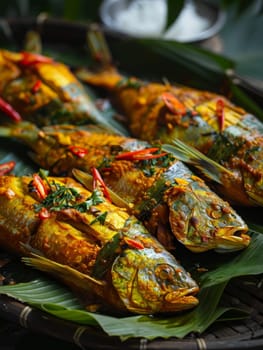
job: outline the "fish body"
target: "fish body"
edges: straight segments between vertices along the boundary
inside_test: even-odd
[[[122,76],[113,68],[100,72],[93,73],[83,69],[79,69],[76,76],[92,85],[102,87],[111,92],[112,100],[117,109],[127,118],[127,124],[133,136],[151,142],[158,140],[165,144],[173,144],[178,139],[200,151],[200,152],[226,168],[229,172],[221,174],[221,185],[215,186],[219,193],[233,204],[249,206],[263,206],[263,124],[254,116],[232,103],[224,97],[207,91],[200,91],[195,89],[163,83],[145,82],[133,77],[127,78]],[[191,154],[189,153],[189,164],[191,161]]]
[[[94,168],[99,170],[107,186],[126,202],[131,211],[138,219],[142,220],[150,232],[168,249],[174,248],[174,237],[191,251],[201,252],[213,249],[220,251],[230,251],[245,248],[250,242],[247,225],[230,205],[215,194],[205,183],[202,179],[195,175],[180,161],[171,154],[163,151],[159,145],[153,147],[144,141],[117,135],[94,132],[93,128],[69,126],[50,126],[39,130],[33,124],[25,123],[8,127],[0,127],[0,135],[21,139],[28,144],[33,151],[32,157],[41,168],[48,169],[51,173],[62,176],[71,175],[74,168],[81,170],[88,173]]]
[[[0,246],[22,256],[29,255],[23,259],[28,264],[55,276],[93,302],[101,303],[105,307],[116,312],[129,312],[143,314],[148,314],[166,312],[174,312],[194,307],[199,302],[195,296],[198,291],[198,285],[177,261],[145,228],[136,218],[129,215],[126,210],[116,206],[105,198],[99,188],[91,192],[72,178],[63,178],[47,177],[39,179],[38,174],[31,176],[18,177],[12,176],[0,176]]]
[[[99,122],[113,131],[116,131],[101,115],[82,85],[75,76],[65,64],[54,60],[49,57],[27,52],[15,52],[4,50],[0,50],[0,70],[1,74],[0,93],[2,100],[0,108],[5,114],[6,110],[1,107],[7,105],[14,111],[7,114],[15,120],[20,119],[28,120],[39,126],[56,124],[73,123],[77,125],[89,122]]]

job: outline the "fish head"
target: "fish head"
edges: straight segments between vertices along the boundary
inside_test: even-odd
[[[140,233],[135,236],[135,230],[141,230],[141,225],[137,224],[135,229],[133,225],[132,234],[127,237],[134,243],[128,245],[115,260],[111,269],[112,283],[122,301],[128,310],[135,313],[145,314],[175,312],[191,308],[197,305],[198,301],[195,295],[199,290],[198,285],[177,261],[174,256],[164,249],[162,245],[152,236]]]
[[[227,252],[239,250],[247,247],[251,239],[247,233],[248,229],[246,224],[243,220],[228,203],[219,197],[207,187],[205,183],[192,177],[193,181],[189,180],[183,184],[179,180],[166,194],[167,202],[169,209],[169,220],[171,229],[176,238],[189,249],[194,252],[202,252],[213,249],[219,252]]]

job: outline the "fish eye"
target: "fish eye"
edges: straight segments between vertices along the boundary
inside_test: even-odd
[[[215,203],[212,203],[210,208],[207,208],[207,214],[213,219],[218,219],[222,217],[222,209],[220,205]]]
[[[155,273],[158,278],[162,280],[169,280],[173,278],[174,278],[175,272],[175,270],[170,265],[166,264],[161,264],[160,266],[159,264],[155,270]]]

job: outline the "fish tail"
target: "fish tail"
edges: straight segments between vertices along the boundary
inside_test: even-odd
[[[172,145],[165,144],[161,147],[166,151],[175,155],[176,158],[195,167],[208,179],[216,182],[222,185],[222,177],[224,173],[230,177],[234,176],[232,172],[224,167],[218,163],[207,157],[203,154],[197,150],[181,141],[177,139],[173,139]]]
[[[89,30],[87,34],[87,42],[92,59],[94,67],[92,71],[85,68],[80,68],[75,71],[76,76],[83,82],[109,90],[112,90],[123,78],[116,70],[112,63],[112,57],[104,36],[101,30],[96,25],[92,25]]]
[[[88,33],[87,34],[87,43],[94,62],[99,62],[101,65],[106,66],[112,66],[112,58],[110,50],[108,46],[104,35],[101,29],[100,29],[98,25],[94,24],[92,24],[89,29]]]
[[[69,286],[79,288],[86,291],[88,289],[100,288],[104,286],[105,282],[96,279],[92,277],[74,269],[68,266],[54,261],[47,258],[34,253],[30,253],[32,257],[23,257],[22,260],[26,265],[36,268],[36,269],[47,273],[57,278]]]
[[[112,91],[123,78],[114,68],[105,67],[102,69],[98,71],[92,71],[88,69],[83,67],[76,70],[75,73],[78,79],[84,83],[90,84],[97,87],[102,88],[109,91]]]
[[[37,126],[29,122],[21,122],[19,123],[6,125],[4,126],[0,126],[0,137],[9,138],[15,138],[30,144],[36,140],[37,140],[40,131],[37,127]]]
[[[41,54],[42,52],[42,42],[40,34],[35,30],[31,30],[27,32],[25,36],[23,48],[25,51],[34,53]]]
[[[1,126],[0,127],[0,137],[7,137],[5,138],[12,137],[13,135],[13,129],[9,127]]]

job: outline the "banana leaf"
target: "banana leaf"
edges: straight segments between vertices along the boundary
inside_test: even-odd
[[[243,252],[237,255],[217,268],[206,273],[200,278],[201,288],[199,295],[200,303],[195,309],[178,316],[168,317],[156,317],[140,316],[118,317],[96,313],[91,313],[84,310],[74,295],[66,288],[55,282],[44,277],[39,272],[39,278],[31,281],[14,285],[0,286],[0,293],[10,296],[53,315],[63,319],[72,321],[83,325],[96,326],[100,326],[102,330],[111,336],[119,336],[123,340],[133,337],[144,337],[148,339],[154,339],[158,337],[168,338],[174,336],[181,338],[192,332],[203,333],[209,326],[222,317],[224,321],[241,319],[247,316],[245,310],[220,305],[220,299],[227,283],[232,278],[245,275],[262,273],[262,262],[263,235],[252,234],[252,244]]]

